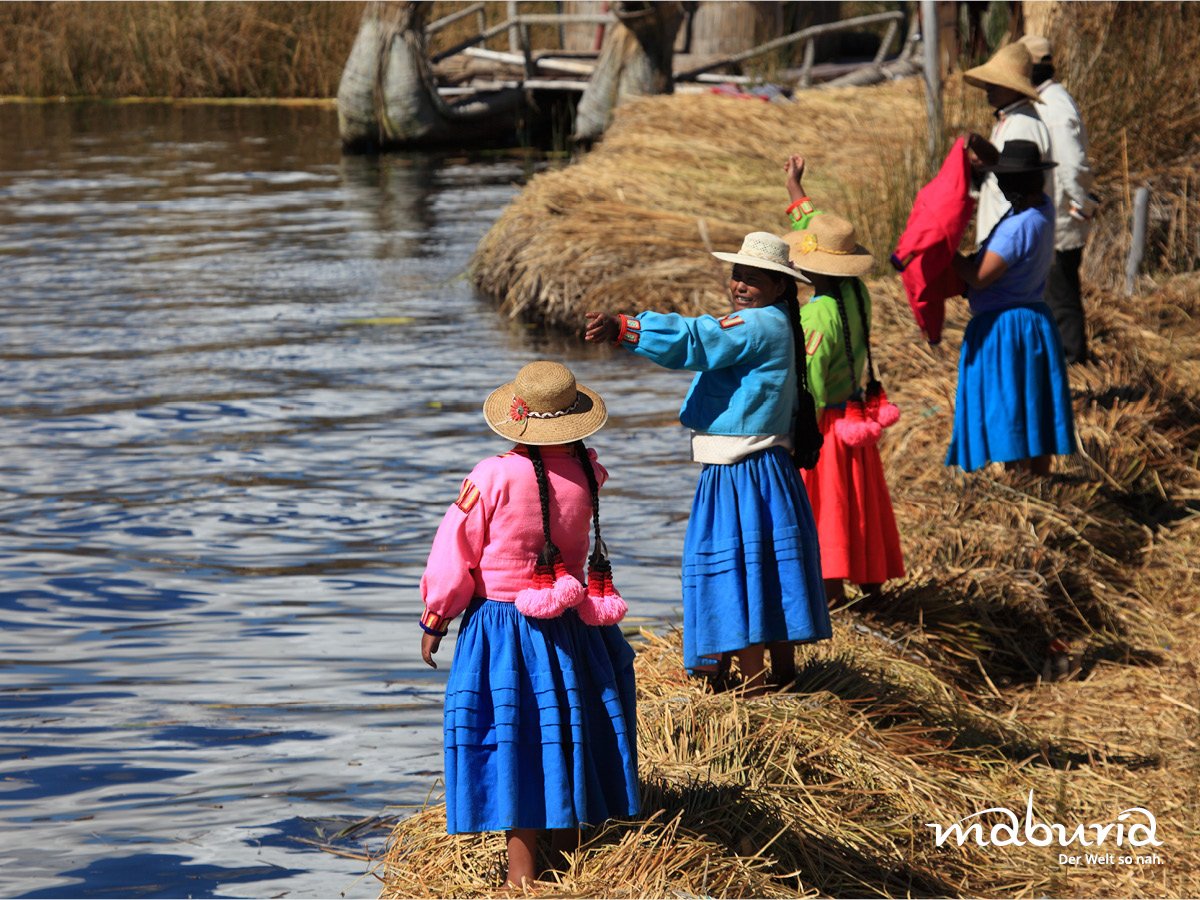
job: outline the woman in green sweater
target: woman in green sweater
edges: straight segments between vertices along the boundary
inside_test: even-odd
[[[806,338],[808,385],[815,401],[824,442],[816,468],[800,471],[817,524],[827,599],[843,599],[845,580],[873,593],[887,579],[903,577],[904,568],[897,527],[877,445],[882,423],[894,422],[895,408],[886,402],[882,414],[865,398],[860,386],[869,357],[870,297],[860,278],[872,268],[873,256],[857,242],[853,226],[843,218],[816,210],[802,188],[803,158],[793,155],[785,167],[791,204],[787,207],[793,230],[785,238],[791,247],[790,260],[813,284],[814,296],[801,306],[801,320]]]

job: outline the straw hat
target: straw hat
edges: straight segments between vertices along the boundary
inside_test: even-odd
[[[594,391],[577,383],[572,372],[565,365],[540,359],[521,368],[514,380],[495,389],[484,402],[483,411],[488,425],[495,433],[515,442],[536,446],[569,443],[586,438],[600,429],[607,421],[607,410],[603,399]]]
[[[819,274],[846,277],[859,277],[870,271],[874,263],[872,255],[861,245],[857,243],[855,230],[850,221],[829,213],[823,213],[812,218],[808,228],[790,232],[783,238],[790,247],[791,260],[798,269]]]
[[[964,74],[964,79],[967,83],[983,89],[992,84],[1011,89],[1026,96],[1035,101],[1041,102],[1040,96],[1030,80],[1033,62],[1028,48],[1022,43],[1013,43],[1000,48],[986,63],[968,70]]]
[[[753,232],[746,235],[739,253],[712,252],[713,256],[724,261],[784,274],[801,281],[808,282],[793,266],[788,258],[788,245],[776,235],[766,232]]]
[[[1028,34],[1021,37],[1018,42],[1025,46],[1031,57],[1033,63],[1044,63],[1052,60],[1052,45],[1048,38],[1041,35]]]
[[[1040,148],[1036,142],[1020,139],[1015,139],[1006,142],[1001,149],[997,163],[981,166],[984,170],[999,174],[1046,170],[1058,166],[1056,161],[1043,159]]]

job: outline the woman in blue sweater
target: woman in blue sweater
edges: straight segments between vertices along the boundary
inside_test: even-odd
[[[999,187],[1012,205],[972,256],[957,255],[953,268],[966,283],[972,317],[964,333],[960,359],[953,434],[945,463],[971,471],[994,461],[1039,475],[1049,474],[1051,456],[1073,454],[1075,447],[1074,419],[1062,345],[1055,319],[1042,297],[1054,256],[1055,211],[1043,188],[1044,171],[1057,163],[1043,160],[1036,142],[1012,139],[1003,146],[998,163],[985,168],[996,173]]]
[[[770,233],[747,234],[739,253],[713,253],[733,266],[728,286],[732,309],[729,315],[688,317],[644,311],[635,317],[588,312],[587,341],[614,342],[667,368],[697,371],[680,413],[680,422],[693,430],[692,456],[703,465],[688,524],[683,554],[684,663],[692,672],[712,671],[733,654],[749,694],[766,690],[766,651],[770,651],[772,681],[787,685],[795,676],[793,644],[831,637],[814,520],[792,456],[808,467],[814,466],[820,439],[815,416],[804,379],[803,346],[795,282],[802,277],[789,263],[787,243]]]

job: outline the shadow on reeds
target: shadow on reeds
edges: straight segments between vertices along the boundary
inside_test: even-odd
[[[782,890],[800,893],[814,889],[824,897],[893,896],[942,897],[956,894],[956,886],[931,872],[920,871],[901,862],[883,863],[880,853],[868,851],[786,821],[779,814],[778,801],[742,784],[720,783],[694,778],[682,782],[653,776],[642,783],[643,810],[659,810],[654,819],[677,831],[676,840],[689,838],[718,845],[728,856],[760,860]],[[695,886],[701,896],[729,896],[727,892],[716,890],[722,886],[703,879]]]
[[[799,668],[792,690],[800,694],[826,692],[853,704],[868,717],[876,729],[887,729],[917,721],[933,730],[928,733],[929,740],[941,740],[948,749],[974,749],[996,754],[1016,762],[1030,760],[1057,770],[1095,762],[1095,753],[1072,747],[1020,724],[1008,722],[946,690],[932,673],[906,672],[900,677],[889,659],[881,658],[872,669],[867,660],[851,651],[844,651],[835,655],[809,656]],[[1140,768],[1158,764],[1158,757],[1138,754],[1108,755],[1107,761],[1130,768]]]

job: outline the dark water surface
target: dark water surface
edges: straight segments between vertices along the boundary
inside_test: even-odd
[[[313,108],[88,105],[0,106],[0,895],[34,897],[372,897],[379,889],[366,864],[313,848],[364,817],[397,815],[439,793],[441,692],[453,645],[447,641],[436,674],[419,662],[418,583],[433,532],[464,475],[479,458],[505,449],[478,414],[483,397],[531,358],[562,358],[609,399],[613,420],[592,442],[613,474],[603,513],[619,586],[631,603],[631,623],[675,621],[682,533],[696,474],[675,417],[688,377],[564,338],[549,338],[500,317],[461,274],[477,242],[529,173],[522,162],[419,157],[341,158],[333,111]],[[378,851],[385,831],[362,831],[340,843],[352,852]]]

